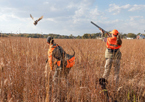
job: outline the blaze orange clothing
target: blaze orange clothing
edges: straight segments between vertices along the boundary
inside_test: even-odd
[[[62,59],[64,62],[65,60],[65,56],[66,54],[62,47],[57,44],[53,44],[49,46],[48,55],[48,62],[51,70],[53,70],[54,63],[55,65],[56,63],[59,67],[61,64]],[[54,62],[54,57],[57,61]]]
[[[51,45],[49,46],[48,55],[48,59],[49,65],[51,69],[52,71],[53,69],[53,65],[52,58],[52,54],[53,50],[57,47],[52,45]]]
[[[109,49],[118,49],[122,46],[118,45],[117,44],[117,37],[111,37],[107,38],[106,48],[107,47]]]
[[[75,60],[74,62],[75,58],[74,55],[71,59],[67,60],[67,63],[66,68],[70,68],[74,66],[75,62]]]
[[[74,63],[75,58],[74,55],[70,55],[65,52],[62,47],[57,44],[53,44],[49,46],[48,55],[48,59],[49,65],[51,70],[53,70],[53,68],[54,64],[57,64],[58,67],[63,67],[70,68],[74,65],[75,61]],[[58,60],[54,63],[52,63],[54,62],[53,59],[54,58]]]

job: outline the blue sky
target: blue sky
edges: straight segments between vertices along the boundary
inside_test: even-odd
[[[0,32],[7,33],[36,33],[47,34],[51,33],[63,35],[68,35],[72,34],[75,36],[82,35],[86,33],[96,33],[100,32],[95,26],[90,23],[90,21],[92,21],[100,26],[107,31],[112,31],[110,30],[116,29],[121,33],[133,33],[137,34],[140,33],[144,33],[145,27],[145,1],[143,0],[101,0],[49,0],[0,0]],[[33,25],[33,21],[30,17],[31,13],[35,20],[36,19],[43,15],[45,17],[35,26]]]

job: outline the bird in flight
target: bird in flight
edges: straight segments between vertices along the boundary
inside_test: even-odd
[[[38,21],[40,21],[43,17],[42,15],[39,19],[35,20],[34,19],[30,13],[30,17],[34,20],[34,25],[37,25]]]

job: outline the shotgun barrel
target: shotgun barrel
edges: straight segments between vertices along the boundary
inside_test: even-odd
[[[110,37],[110,34],[106,31],[93,22],[91,21],[92,24],[96,26],[96,27],[100,29]]]

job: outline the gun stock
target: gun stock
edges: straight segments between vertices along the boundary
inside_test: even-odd
[[[106,31],[93,22],[92,21],[90,22],[98,28],[103,30],[103,33],[104,31],[107,35],[108,36],[110,37],[111,35]]]

